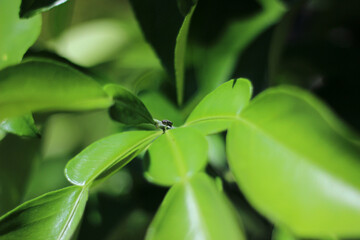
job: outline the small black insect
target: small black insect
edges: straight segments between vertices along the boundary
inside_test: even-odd
[[[164,123],[164,125],[169,127],[172,128],[173,127],[173,123],[169,120],[163,120],[161,121],[163,125]]]

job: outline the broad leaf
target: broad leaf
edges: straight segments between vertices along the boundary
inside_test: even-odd
[[[82,216],[88,196],[88,189],[76,186],[74,186],[51,192],[29,201],[21,205],[0,218],[0,238],[3,240],[9,240],[16,239],[31,240],[36,239],[41,240],[56,239],[61,240],[70,239],[76,228]]]
[[[287,231],[285,229],[281,229],[277,227],[276,226],[273,231],[271,240],[297,240],[297,238],[295,237]]]
[[[47,11],[57,6],[66,2],[68,1],[66,0],[45,0],[47,1],[41,0],[22,0],[20,10],[20,15],[22,18],[25,17],[29,17],[39,13]]]
[[[34,120],[31,114],[28,114],[23,116],[6,119],[1,122],[0,123],[0,129],[1,129],[9,133],[15,134],[19,136],[30,137],[39,137],[40,133],[38,129],[35,124]]]
[[[145,106],[142,101],[129,91],[122,87],[118,85],[113,84],[109,84],[104,87],[105,91],[114,99],[115,103],[109,110],[111,117],[115,120],[125,124],[135,125],[145,123],[155,124],[153,118]]]
[[[359,223],[360,219],[360,148],[351,139],[353,135],[323,104],[309,94],[299,89],[290,87],[281,87],[266,91],[257,97],[241,114],[238,120],[230,127],[227,137],[227,151],[231,169],[241,189],[254,207],[272,221],[278,225],[287,227],[298,236],[316,238],[331,236],[360,237]]]
[[[243,109],[249,102],[252,92],[252,88],[251,84],[248,80],[240,78],[240,79],[229,81],[223,84],[205,97],[192,112],[186,121],[185,126],[190,126],[195,127],[207,134],[219,132],[225,130],[234,119],[234,118],[240,114]]]
[[[41,16],[37,16],[30,19],[26,19],[20,20],[18,15],[20,3],[21,0],[1,0],[0,3],[0,69],[19,63],[22,59],[23,56],[28,49],[36,40],[40,33],[41,27]]]
[[[174,240],[193,239],[222,240],[227,239],[241,240],[245,238],[242,227],[236,214],[232,208],[224,194],[218,190],[213,180],[206,175],[202,173],[194,176],[187,181],[178,183],[169,190],[156,215],[148,230],[146,240],[165,240],[170,239]]]
[[[126,132],[113,135],[97,141],[86,148],[72,159],[70,160],[65,169],[65,173],[68,180],[75,185],[86,185],[90,183],[100,176],[105,177],[124,166],[131,160],[141,151],[145,148],[156,138],[163,132],[160,131],[133,131],[129,132]]]
[[[194,5],[186,16],[178,34],[176,42],[175,51],[175,56],[174,63],[176,83],[177,97],[177,101],[179,105],[182,105],[183,99],[185,81],[186,59],[186,55],[188,36],[189,29],[190,27],[191,19],[196,7],[196,5]]]
[[[26,114],[29,112],[42,111],[69,110],[86,110],[102,108],[106,108],[112,104],[112,100],[108,97],[99,84],[89,77],[74,69],[66,65],[58,63],[37,60],[39,61],[27,61],[18,65],[4,69],[0,73],[0,121],[9,118]]]
[[[208,148],[206,138],[198,130],[190,128],[176,128],[178,129],[168,130],[153,143],[149,148],[150,164],[145,174],[148,180],[157,184],[170,186],[180,181],[183,181],[198,172],[204,169],[207,163],[207,153]]]

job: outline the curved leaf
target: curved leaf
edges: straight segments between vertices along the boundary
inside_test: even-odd
[[[102,108],[106,108],[112,104],[112,100],[108,97],[99,84],[89,77],[74,69],[66,65],[54,62],[40,61],[27,61],[18,65],[4,69],[0,73],[0,120],[7,118],[23,115],[29,112],[40,111],[67,110],[86,110]]]
[[[41,240],[55,239],[60,240],[70,239],[76,228],[82,216],[88,196],[88,189],[76,186],[73,186],[56,191],[51,192],[26,202],[3,216],[0,219],[0,239],[5,240],[19,239],[28,240],[36,239]]]
[[[309,94],[297,88],[281,87],[266,91],[255,99],[241,114],[239,120],[230,127],[227,136],[227,150],[230,166],[240,187],[250,202],[263,214],[278,225],[287,227],[298,236],[317,238],[332,236],[359,237],[360,233],[359,223],[360,219],[360,147],[349,139],[350,131],[345,128],[327,108]]]
[[[249,102],[252,92],[252,87],[250,82],[246,79],[241,78],[239,79],[229,81],[223,84],[205,97],[192,112],[186,121],[185,126],[190,126],[195,127],[207,134],[219,132],[225,130],[234,119],[243,109]]]
[[[215,182],[206,175],[202,173],[194,176],[187,181],[178,183],[169,190],[148,230],[146,240],[165,240],[169,239],[176,240],[192,239],[211,240],[221,240],[225,239],[238,240],[245,239],[242,227],[237,216],[228,201],[224,194],[217,189]]]
[[[1,129],[9,133],[15,134],[19,136],[30,137],[39,137],[40,133],[38,129],[35,124],[34,120],[31,114],[28,114],[23,116],[6,119],[1,122],[0,123],[0,129]]]
[[[182,105],[183,100],[185,75],[186,67],[185,65],[187,45],[189,28],[190,28],[191,19],[197,5],[193,5],[195,6],[191,7],[190,11],[186,16],[180,29],[176,40],[175,51],[174,63],[176,83],[177,97],[177,101],[179,105]]]
[[[125,165],[141,151],[145,148],[156,138],[163,132],[159,131],[132,131],[130,132],[126,132],[113,135],[100,140],[90,145],[68,162],[65,169],[65,175],[70,182],[76,185],[86,185],[94,181],[97,177],[110,175],[113,171],[111,170],[117,170]]]
[[[109,95],[113,97],[115,104],[111,107],[109,111],[111,117],[115,120],[125,124],[135,125],[145,123],[155,124],[154,120],[150,113],[140,99],[136,97],[133,93],[118,85],[113,84],[109,84],[104,87],[104,89]]]
[[[28,49],[36,40],[40,33],[41,27],[41,16],[37,16],[30,19],[24,19],[20,20],[18,15],[20,3],[21,0],[1,0],[0,3],[0,69],[19,63],[22,60],[23,56]]]
[[[20,15],[22,18],[25,17],[29,17],[39,13],[47,11],[68,1],[66,0],[45,0],[47,1],[41,0],[22,0],[20,10]]]
[[[178,129],[168,130],[153,143],[149,148],[150,160],[150,164],[145,174],[148,180],[157,184],[170,186],[177,182],[185,180],[196,173],[204,169],[207,163],[207,150],[208,148],[205,136],[195,129],[189,128],[176,128]]]

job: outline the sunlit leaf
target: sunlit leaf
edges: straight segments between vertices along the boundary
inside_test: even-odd
[[[31,114],[28,114],[23,116],[6,119],[1,122],[0,123],[0,129],[1,129],[9,133],[15,134],[19,136],[32,137],[39,137],[40,133],[38,129],[35,124],[34,120]]]
[[[208,148],[206,138],[197,130],[190,128],[176,128],[178,129],[168,130],[151,145],[149,149],[150,163],[146,172],[145,175],[149,181],[162,185],[166,185],[170,186],[177,182],[182,181],[187,178],[204,169],[207,163],[207,150]]]
[[[4,69],[0,73],[0,120],[7,118],[23,115],[29,112],[42,111],[67,110],[88,110],[92,109],[105,108],[111,105],[112,101],[103,90],[99,84],[89,77],[74,69],[66,65],[54,62],[40,61],[27,61],[18,65]]]
[[[146,240],[163,240],[171,239],[175,240],[192,239],[221,240],[226,239],[240,240],[245,238],[242,227],[236,214],[223,193],[218,190],[213,180],[204,174],[198,174],[187,181],[178,183],[169,190],[156,215],[148,230]]]
[[[28,49],[35,41],[40,34],[41,26],[41,16],[37,16],[30,19],[24,19],[20,20],[18,15],[19,11],[20,1],[22,0],[1,0],[0,3],[0,69],[4,68],[8,66],[13,65],[20,62],[23,56]]]
[[[36,239],[40,240],[57,239],[61,240],[70,239],[76,228],[82,216],[88,196],[88,189],[76,186],[74,186],[51,192],[29,201],[21,205],[0,218],[0,238],[4,240],[20,239],[27,240],[31,240]]]
[[[175,70],[176,85],[177,95],[177,101],[179,105],[182,105],[183,99],[185,80],[186,55],[188,36],[189,29],[190,27],[191,19],[196,7],[196,5],[194,5],[186,16],[178,34],[176,42],[175,51],[175,60],[174,58]]]
[[[20,10],[20,16],[23,17],[27,17],[25,18],[32,16],[36,14],[50,10],[50,9],[55,7],[68,1],[66,0],[45,0],[47,1],[41,0],[22,0]]]
[[[277,227],[275,228],[274,228],[271,240],[297,240],[297,238],[292,235],[287,231],[285,229],[281,229]]]
[[[85,185],[90,183],[101,175],[102,177],[106,177],[127,164],[131,160],[141,151],[145,148],[157,137],[163,132],[159,131],[131,131],[113,135],[97,141],[86,148],[72,159],[70,160],[65,169],[65,174],[69,181],[76,185]]]
[[[104,87],[104,89],[109,95],[113,97],[115,104],[109,109],[110,115],[113,119],[122,123],[133,125],[145,123],[155,124],[153,118],[141,100],[132,93],[119,85],[109,84]]]
[[[227,137],[227,152],[231,168],[242,191],[253,206],[270,220],[281,226],[285,226],[297,235],[302,237],[319,238],[329,236],[337,236],[356,237],[360,236],[360,229],[358,223],[360,219],[360,147],[352,141],[353,135],[323,104],[309,94],[299,89],[290,87],[281,87],[265,91],[260,95],[243,111],[238,119],[229,129]]]
[[[218,132],[225,130],[234,119],[234,117],[238,116],[248,103],[252,93],[252,87],[250,81],[240,78],[242,79],[233,80],[226,82],[205,97],[192,112],[186,121],[185,126],[192,126],[197,128],[207,134]]]

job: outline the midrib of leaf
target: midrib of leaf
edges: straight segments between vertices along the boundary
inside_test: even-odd
[[[70,226],[76,211],[79,205],[81,199],[83,195],[83,194],[87,188],[86,186],[83,186],[81,191],[76,201],[72,210],[71,211],[70,215],[65,224],[64,227],[61,232],[57,240],[62,240],[67,231]]]
[[[176,142],[176,141],[171,131],[169,131],[164,134],[168,134],[168,136],[170,139],[170,144],[172,151],[173,153],[174,151],[174,156],[175,164],[176,164],[179,175],[183,178],[185,178],[187,177],[187,173],[185,165],[185,162],[181,160],[183,159],[181,158],[182,154],[177,147]]]
[[[127,156],[131,154],[134,150],[135,149],[139,147],[149,140],[153,138],[153,137],[157,135],[161,135],[162,133],[163,132],[159,131],[155,133],[146,138],[135,144],[126,151],[123,153],[114,157],[114,159],[126,158]],[[115,165],[117,163],[116,159],[115,162],[111,162],[110,164],[104,165],[106,166],[102,169],[108,169]],[[93,180],[99,175],[94,175],[96,176],[91,177],[84,186],[87,186],[93,182]],[[154,139],[156,139],[155,137]]]

